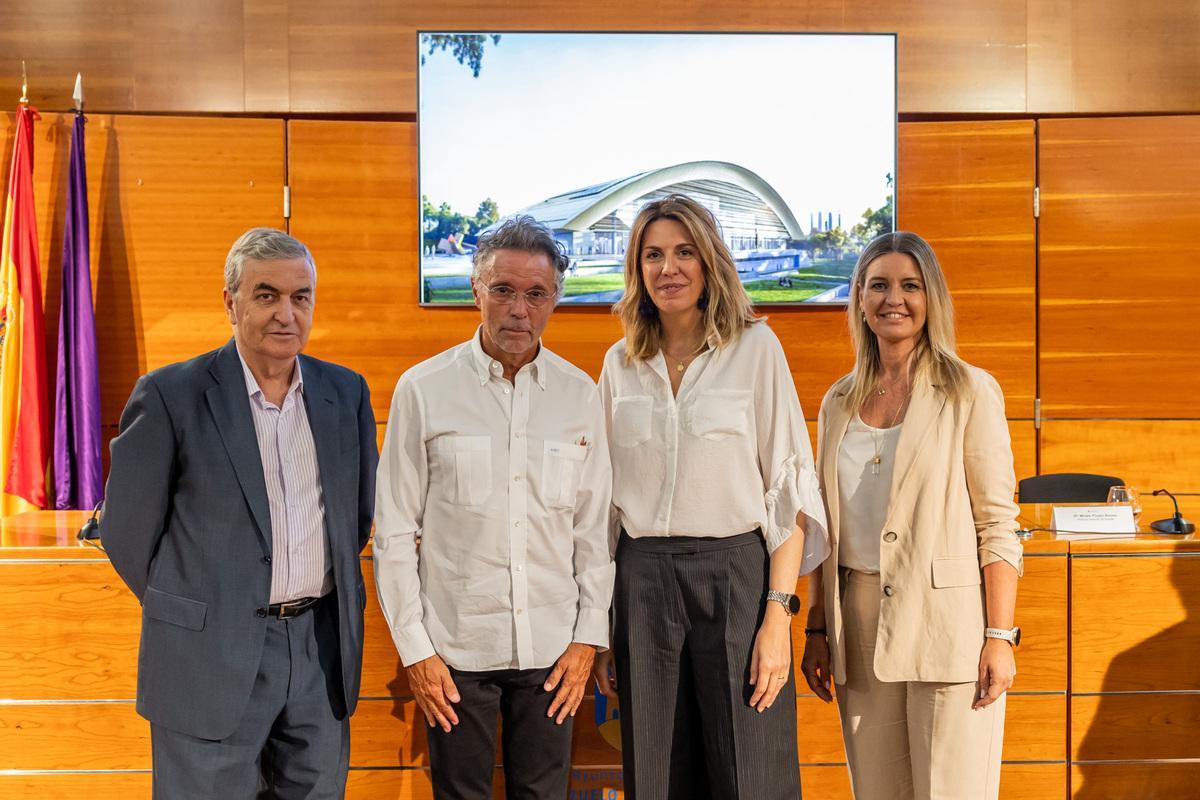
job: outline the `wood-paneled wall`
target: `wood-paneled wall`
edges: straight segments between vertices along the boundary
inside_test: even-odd
[[[179,0],[9,0],[0,7],[0,97],[18,97],[21,59],[28,61],[33,102],[49,109],[68,109],[75,72],[85,73],[91,107],[108,112],[412,113],[415,109],[416,30],[870,31],[899,33],[899,110],[911,113],[1193,112],[1200,110],[1200,82],[1195,81],[1200,37],[1200,5],[1174,0],[1071,2],[1067,0],[885,0],[876,3],[863,0],[721,0],[715,2],[611,0],[600,4],[546,2],[542,0],[448,0],[436,4],[388,0],[213,0],[201,4]],[[809,90],[798,79],[792,90],[798,96]]]
[[[1041,120],[1039,124],[1039,162],[1042,204],[1039,231],[1040,384],[1043,415],[1041,465],[1044,472],[1088,471],[1119,476],[1144,490],[1165,487],[1178,492],[1200,492],[1200,364],[1190,312],[1198,297],[1196,264],[1192,255],[1200,214],[1200,116]]]

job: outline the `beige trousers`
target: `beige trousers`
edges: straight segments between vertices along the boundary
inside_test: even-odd
[[[971,708],[978,689],[977,683],[881,682],[876,678],[873,664],[881,594],[879,576],[844,570],[843,612],[847,683],[837,687],[837,699],[855,800],[994,800],[998,797],[1006,695],[979,712]]]

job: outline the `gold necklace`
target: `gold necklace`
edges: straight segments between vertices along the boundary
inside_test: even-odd
[[[868,426],[870,429],[872,440],[875,447],[871,470],[873,475],[879,475],[882,458],[882,441],[879,435],[880,431],[874,427]],[[891,423],[886,430],[895,427],[900,414],[903,410],[908,399],[912,387],[906,387],[905,393],[891,421]],[[882,388],[877,391],[877,396],[881,396],[886,393]]]
[[[695,358],[705,348],[706,342],[702,342],[692,352],[677,361],[675,368],[677,372],[683,372],[689,362]],[[665,361],[668,355],[664,347],[663,351]],[[672,355],[670,360],[676,360]]]

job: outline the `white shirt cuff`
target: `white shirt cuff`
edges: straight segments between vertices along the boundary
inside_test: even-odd
[[[578,613],[573,640],[575,643],[586,644],[605,649],[609,648],[609,618],[608,611],[594,608],[580,608]]]
[[[436,651],[428,634],[421,623],[414,623],[402,630],[394,632],[394,639],[402,664],[406,667],[435,655]]]

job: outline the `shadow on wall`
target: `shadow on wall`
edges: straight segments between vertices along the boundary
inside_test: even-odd
[[[1101,697],[1094,718],[1074,758],[1081,781],[1072,800],[1170,800],[1200,796],[1200,765],[1195,762],[1167,764],[1095,763],[1158,758],[1199,758],[1200,750],[1200,695],[1105,694]],[[1145,685],[1147,666],[1168,664],[1176,667],[1169,683],[1156,689],[1200,691],[1200,592],[1200,556],[1176,555],[1169,557],[1171,581],[1187,615],[1185,619],[1114,657],[1106,673],[1101,692],[1127,692]],[[1120,602],[1119,591],[1113,601]]]
[[[97,215],[91,230],[91,248],[98,256],[98,268],[95,286],[97,339],[102,387],[101,398],[125,398],[142,372],[142,323],[136,269],[136,259],[127,242],[121,187],[120,144],[111,117],[97,117],[89,125],[89,136],[106,136],[106,145],[98,183],[100,198]],[[115,424],[124,408],[101,407],[101,419],[106,423],[104,452],[105,474],[108,466],[108,442],[115,434]],[[122,391],[114,393],[104,391],[104,384],[122,387]]]

